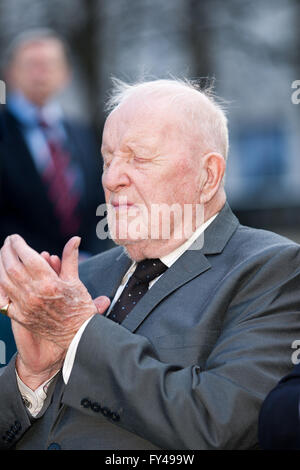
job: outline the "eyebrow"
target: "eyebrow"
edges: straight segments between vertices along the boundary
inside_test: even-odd
[[[125,153],[129,152],[136,153],[141,151],[143,152],[147,152],[151,153],[152,152],[152,148],[154,144],[152,139],[151,137],[147,139],[140,144],[134,142],[130,140],[127,140],[129,141],[123,143],[121,152]],[[106,144],[102,144],[101,149],[102,158],[104,155],[102,154],[113,154],[114,152],[113,148]]]
[[[101,147],[100,152],[101,150],[101,154],[106,153],[113,153],[113,150],[108,146],[104,144],[102,144]]]
[[[147,151],[151,152],[152,151],[151,146],[152,148],[153,144],[147,141],[146,141],[141,144],[137,144],[133,142],[130,142],[126,143],[126,147],[129,151],[136,152],[143,151]]]

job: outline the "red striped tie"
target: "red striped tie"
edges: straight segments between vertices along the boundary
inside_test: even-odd
[[[77,233],[80,225],[80,219],[77,210],[80,197],[79,193],[75,185],[75,178],[73,173],[70,169],[70,155],[66,152],[58,139],[54,139],[48,131],[49,127],[44,121],[40,121],[40,125],[44,131],[51,157],[52,160],[43,173],[43,179],[46,185],[48,196],[53,205],[54,211],[60,223],[60,230],[63,236],[69,236]]]

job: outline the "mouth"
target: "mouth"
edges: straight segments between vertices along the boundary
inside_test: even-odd
[[[112,201],[111,204],[115,210],[127,209],[135,205],[134,204],[134,203],[128,201],[124,201],[120,200],[122,201]]]

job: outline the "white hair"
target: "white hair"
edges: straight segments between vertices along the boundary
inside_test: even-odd
[[[220,101],[213,92],[212,86],[203,89],[199,86],[198,82],[185,79],[163,79],[137,82],[133,84],[129,84],[113,77],[113,87],[106,104],[106,111],[111,112],[134,95],[142,94],[143,102],[147,105],[146,97],[161,99],[166,106],[179,105],[183,123],[185,130],[192,129],[194,142],[193,143],[200,146],[206,153],[215,151],[222,155],[225,160],[227,159],[229,143],[227,120],[224,108]]]

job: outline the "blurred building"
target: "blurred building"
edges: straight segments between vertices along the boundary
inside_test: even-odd
[[[231,136],[231,145],[226,184],[229,201],[243,221],[249,224],[273,229],[286,234],[300,241],[298,233],[300,226],[300,163],[299,106],[292,103],[292,83],[300,74],[300,64],[295,52],[299,39],[296,21],[299,2],[273,2],[262,2],[251,10],[251,14],[240,20],[236,33],[236,40],[222,47],[222,34],[215,41],[216,75],[219,79],[218,92],[229,101],[228,105]],[[222,12],[222,18],[226,23],[226,13]]]

